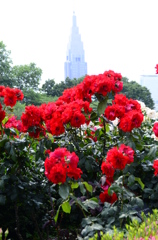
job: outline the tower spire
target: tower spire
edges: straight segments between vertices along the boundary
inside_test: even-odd
[[[68,76],[70,79],[79,78],[86,75],[87,73],[87,64],[85,61],[84,51],[83,47],[83,43],[81,40],[81,36],[79,33],[79,29],[77,25],[76,17],[75,12],[73,12],[73,16],[72,20],[73,20],[72,24],[71,33],[69,41],[67,48],[66,59],[66,61],[64,65],[65,71],[65,80]]]

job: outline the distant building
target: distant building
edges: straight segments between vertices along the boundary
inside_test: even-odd
[[[83,43],[81,40],[81,36],[79,33],[79,28],[77,27],[76,20],[76,16],[74,12],[73,13],[73,23],[71,31],[71,33],[69,41],[67,48],[66,58],[66,62],[64,64],[65,80],[68,76],[71,79],[76,78],[76,79],[86,75],[87,73],[87,64],[85,61],[85,55],[83,47]]]
[[[158,111],[158,75],[141,75],[140,78],[140,84],[143,86],[147,87],[149,90],[151,94],[151,96],[155,104],[155,110]]]

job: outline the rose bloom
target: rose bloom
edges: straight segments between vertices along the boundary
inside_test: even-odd
[[[155,161],[154,159],[153,167],[155,171],[154,174],[156,177],[158,173],[158,159],[157,159]]]
[[[5,117],[5,111],[1,110],[0,111],[0,124],[2,122]]]
[[[85,123],[85,116],[80,112],[78,111],[74,113],[71,120],[71,126],[74,127],[79,127],[83,124]]]
[[[122,94],[116,94],[114,98],[113,103],[123,106],[125,106],[127,101],[127,99],[126,95]]]
[[[71,178],[75,178],[73,179],[78,180],[80,177],[81,179],[81,174],[83,173],[81,169],[79,168],[72,168],[70,165],[67,170],[67,176]]]
[[[129,158],[127,162],[127,164],[129,164],[133,162],[134,160],[134,150],[128,146],[127,146],[123,144],[121,144],[119,148],[119,151],[123,153],[123,155],[127,156]]]
[[[153,131],[156,137],[158,137],[158,122],[155,122],[153,127]]]
[[[75,152],[70,153],[66,148],[56,148],[54,152],[50,152],[50,149],[47,153],[47,157],[45,160],[44,167],[45,165],[45,175],[48,179],[50,181],[56,184],[60,183],[64,183],[66,181],[66,177],[75,178],[73,179],[78,180],[78,178],[81,178],[82,171],[79,167],[78,169],[77,166],[79,159]]]
[[[60,183],[64,183],[66,180],[66,170],[63,166],[62,164],[56,164],[56,165],[52,167],[49,175],[47,175],[46,171],[45,174],[48,178],[49,180],[56,184]]]
[[[107,162],[103,162],[101,166],[102,173],[106,175],[108,177],[113,177],[114,175],[115,170],[112,165],[111,163]]]
[[[119,128],[125,132],[130,132],[132,130],[132,126],[130,116],[129,115],[125,115],[125,116],[121,118],[119,124]]]
[[[108,194],[108,189],[107,189],[99,195],[100,200],[102,203],[107,202],[111,203],[112,205],[116,200],[117,202],[117,197],[116,193],[114,193],[111,195]]]
[[[106,118],[112,121],[115,120],[116,116],[116,109],[115,105],[111,105],[113,106],[108,106],[105,110],[104,114]]]
[[[156,119],[157,117],[156,111],[151,109],[148,109],[146,113],[148,118],[152,119]]]
[[[129,159],[127,156],[123,155],[124,154],[120,152],[117,148],[118,147],[113,147],[115,148],[110,149],[107,154],[106,161],[110,163],[111,163],[114,168],[114,169],[118,169],[123,170],[125,167]]]
[[[16,95],[15,90],[8,87],[6,87],[4,91],[4,104],[7,106],[13,107],[16,103],[17,99]]]

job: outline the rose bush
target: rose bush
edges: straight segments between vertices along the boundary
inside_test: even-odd
[[[83,81],[75,87],[65,90],[62,95],[56,102],[43,104],[39,107],[33,106],[27,106],[19,121],[12,114],[12,109],[18,100],[22,100],[24,94],[19,90],[0,86],[0,95],[1,99],[0,112],[1,137],[0,142],[0,226],[4,232],[8,229],[8,238],[15,239],[87,239],[100,231],[104,233],[112,229],[114,225],[122,228],[134,218],[141,220],[140,209],[150,211],[153,207],[157,207],[158,183],[154,168],[157,169],[156,161],[152,163],[158,157],[157,140],[151,136],[156,132],[155,122],[157,115],[153,118],[154,113],[150,114],[142,104],[119,93],[123,89],[122,75],[110,70],[98,75],[86,76]],[[96,110],[91,108],[93,96],[97,98],[99,102]]]

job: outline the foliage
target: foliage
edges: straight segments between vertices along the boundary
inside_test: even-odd
[[[25,104],[23,104],[19,102],[18,101],[14,108],[13,113],[17,118],[17,119],[21,119],[21,116],[25,109]]]
[[[128,225],[127,223],[126,228],[126,232],[124,231],[120,231],[116,228],[114,227],[112,234],[106,233],[107,234],[102,233],[104,232],[96,233],[94,237],[88,239],[91,240],[97,240],[99,236],[98,236],[100,233],[100,239],[103,240],[120,240],[124,239],[131,240],[140,240],[151,239],[155,240],[158,239],[157,234],[158,236],[158,222],[157,224],[158,217],[158,213],[157,209],[153,209],[153,214],[148,214],[148,216],[147,216],[142,212],[141,216],[142,220],[142,223],[140,223],[136,220],[132,220],[132,222]]]
[[[28,65],[21,65],[15,66],[12,68],[12,72],[15,80],[15,86],[22,90],[28,91],[28,90],[32,89],[36,91],[37,91],[40,83],[42,71],[40,68],[36,67],[36,65],[35,63],[31,63]]]
[[[78,79],[72,79],[72,80],[67,77],[65,80],[66,81],[61,81],[61,82],[57,84],[57,83],[55,84],[54,80],[48,80],[42,85],[42,89],[47,95],[56,96],[58,97],[61,96],[64,90],[72,87],[75,86],[81,82],[82,82],[84,77],[82,77]]]
[[[32,89],[28,89],[30,90],[24,90],[23,93],[24,91],[24,96],[23,103],[27,105],[32,105],[39,106],[43,103],[46,103],[55,101],[58,98],[56,97],[48,96],[48,95],[38,92],[36,92]]]
[[[151,95],[150,91],[146,87],[142,86],[136,82],[134,81],[129,81],[128,78],[124,77],[122,78],[124,85],[122,92],[124,94],[129,98],[130,98],[144,102],[146,105],[148,107],[152,109],[154,108],[154,103],[152,98]]]
[[[6,47],[2,41],[0,43],[0,85],[8,86],[12,87],[14,86],[14,82],[12,74],[12,61],[10,57],[10,51],[7,50]]]
[[[49,79],[47,80],[46,80],[44,84],[42,86],[42,90],[48,95],[52,95],[53,88],[55,84],[55,83],[54,79]]]

